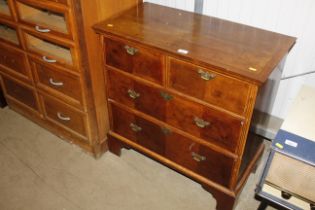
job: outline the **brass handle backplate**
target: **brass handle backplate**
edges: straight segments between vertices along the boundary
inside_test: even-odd
[[[173,96],[165,92],[161,91],[160,94],[163,99],[167,101],[174,99],[173,98]]]
[[[201,78],[202,79],[208,81],[215,78],[216,76],[215,74],[204,71],[202,69],[198,69],[198,72]]]
[[[130,98],[135,99],[140,97],[140,93],[136,92],[135,90],[129,89],[127,90],[129,91],[127,91]]]
[[[195,117],[194,120],[195,124],[200,128],[204,128],[210,125],[210,122],[208,122],[198,117]]]
[[[125,47],[126,52],[130,55],[134,56],[139,50],[133,47],[131,47],[127,45]]]
[[[206,157],[198,154],[194,152],[191,153],[193,159],[198,162],[205,161],[206,159]]]
[[[165,127],[162,127],[161,129],[163,134],[165,135],[169,135],[173,132],[171,130]]]
[[[130,128],[135,132],[139,132],[143,129],[141,127],[133,123],[130,123]]]

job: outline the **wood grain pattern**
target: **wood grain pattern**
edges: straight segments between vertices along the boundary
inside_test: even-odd
[[[16,80],[13,80],[8,77],[2,76],[3,83],[3,87],[5,91],[6,96],[10,97],[26,106],[27,106],[35,111],[39,111],[38,101],[37,100],[34,90],[28,86],[27,86]]]
[[[0,44],[0,66],[3,66],[7,68],[9,72],[13,72],[23,77],[30,78],[30,72],[28,69],[26,62],[27,62],[26,59],[27,59],[24,53],[12,47],[6,46]]]
[[[113,125],[113,131],[160,155],[161,155],[176,163],[185,167],[190,170],[194,171],[207,178],[215,181],[225,186],[228,186],[231,175],[231,170],[234,162],[233,159],[225,157],[219,153],[215,152],[209,148],[201,145],[189,139],[184,137],[165,127],[161,127],[138,116],[136,116],[113,105],[112,106],[112,113],[114,122]],[[134,126],[138,126],[138,131]]]
[[[175,95],[169,93],[163,89],[153,88],[147,85],[135,81],[115,71],[109,70],[108,77],[110,82],[109,87],[109,98],[128,106],[154,117],[182,130],[205,140],[216,144],[235,153],[238,146],[238,141],[242,125],[242,121],[229,115],[181,98]],[[196,125],[195,118],[197,117],[203,119],[210,124],[204,128],[201,128]],[[130,97],[128,91],[132,91],[134,94],[138,94],[138,97],[134,98]],[[171,98],[167,99],[163,98],[164,94]]]
[[[207,102],[231,111],[241,115],[245,115],[244,114],[247,104],[249,93],[249,84],[245,82],[231,78],[225,76],[214,71],[210,71],[199,66],[192,65],[189,63],[183,62],[172,58],[168,60],[169,64],[169,80],[168,85],[169,87],[181,92],[192,96],[198,98]]]
[[[105,48],[106,56],[106,64],[108,65],[139,76],[152,81],[162,84],[163,82],[164,69],[163,68],[163,58],[160,53],[156,52],[149,51],[136,45],[137,46],[126,43],[111,40],[106,42],[106,50]]]
[[[52,67],[42,62],[35,59],[30,60],[34,75],[36,86],[40,89],[67,101],[82,109],[83,103],[83,97],[81,83],[79,76],[64,70],[56,67]]]
[[[233,75],[237,75],[259,84],[265,82],[271,72],[281,60],[283,55],[291,49],[295,42],[295,38],[248,26],[227,21],[216,18],[204,16],[174,9],[164,7],[148,3],[144,3],[137,8],[132,9],[125,13],[117,19],[110,19],[94,27],[99,31],[105,33],[114,34],[120,37],[125,37],[136,42],[140,42],[194,62],[209,66],[215,66],[225,72]],[[177,54],[177,49],[184,49],[190,52],[186,55]],[[143,20],[143,24],[139,24],[139,19]],[[115,27],[107,27],[110,23]],[[257,69],[253,71],[248,68]],[[172,34],[167,32],[172,30]],[[185,24],[182,23],[185,19]],[[127,35],[132,34],[132,36]]]

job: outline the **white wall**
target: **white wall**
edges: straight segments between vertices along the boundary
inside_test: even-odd
[[[297,43],[288,56],[284,71],[282,76],[288,76],[310,71],[315,69],[315,0],[225,0],[204,0],[204,14],[234,21],[277,32],[297,37],[298,39]],[[281,118],[285,118],[288,108],[302,84],[307,84],[315,87],[315,74],[307,76],[281,81],[274,107],[271,114]],[[145,1],[185,10],[190,11],[194,11],[194,0],[145,0]]]

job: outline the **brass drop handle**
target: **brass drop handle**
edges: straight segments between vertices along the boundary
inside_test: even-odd
[[[198,162],[205,161],[206,159],[206,157],[198,154],[194,152],[191,153],[193,159]]]
[[[198,69],[198,72],[201,78],[202,79],[208,81],[215,78],[216,76],[217,75],[201,70],[203,69]]]
[[[127,91],[130,98],[135,99],[139,98],[140,97],[140,93],[136,92],[135,90],[129,89],[127,90],[129,91]]]
[[[198,117],[195,117],[194,120],[195,124],[200,128],[204,128],[210,125],[210,122],[208,122]]]
[[[139,50],[133,47],[131,47],[127,45],[125,45],[125,49],[128,54],[134,56]]]
[[[54,86],[63,86],[63,82],[57,82],[52,79],[54,78],[49,78],[49,83]]]
[[[45,62],[50,63],[56,63],[57,61],[56,60],[47,58],[47,56],[43,56],[42,58]]]
[[[72,119],[69,117],[63,116],[63,114],[59,112],[57,112],[57,116],[60,120],[65,121],[69,121]]]
[[[130,128],[135,132],[139,132],[143,129],[141,127],[133,123],[130,123]]]
[[[46,33],[50,32],[50,29],[39,28],[41,27],[37,25],[35,26],[35,30],[42,33]]]

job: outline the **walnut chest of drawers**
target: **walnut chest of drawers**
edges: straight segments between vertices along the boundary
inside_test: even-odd
[[[271,72],[288,52],[295,42],[294,38],[226,21],[147,3],[143,3],[115,18],[109,19],[95,26],[96,32],[100,34],[104,53],[104,63],[107,81],[107,92],[110,117],[109,150],[119,155],[121,147],[131,148],[141,152],[186,175],[197,181],[217,198],[217,209],[232,209],[236,198],[263,150],[261,141],[251,137],[248,132],[257,94],[261,85],[265,82]]]
[[[95,155],[101,154],[106,148],[106,134],[108,130],[107,110],[105,102],[103,71],[100,64],[102,59],[98,54],[98,39],[91,26],[95,23],[135,4],[133,0],[110,0],[106,1],[98,0],[85,1],[81,0],[0,0],[0,78],[6,99],[10,107],[61,137],[78,145]]]

